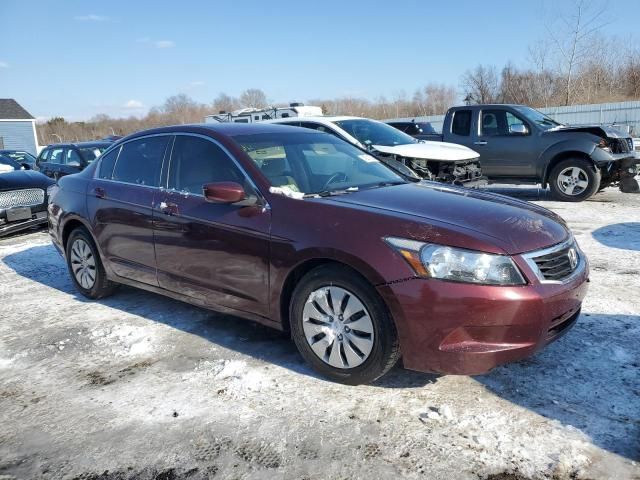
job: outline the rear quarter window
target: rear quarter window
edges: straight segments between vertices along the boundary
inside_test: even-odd
[[[120,147],[113,150],[101,158],[99,167],[98,178],[111,180],[112,178],[114,167],[120,151],[122,147]]]

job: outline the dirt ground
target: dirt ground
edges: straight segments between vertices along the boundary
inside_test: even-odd
[[[131,288],[122,288],[114,297],[91,303],[75,292],[63,261],[51,245],[45,232],[31,232],[0,240],[0,479],[97,479],[303,479],[418,478],[441,479],[640,479],[640,195],[623,195],[612,188],[581,204],[551,202],[546,193],[534,188],[495,189],[534,201],[556,211],[568,221],[592,265],[590,290],[579,322],[567,335],[532,358],[477,377],[426,375],[397,368],[374,385],[351,387],[334,384],[319,378],[303,363],[291,341],[273,330]]]

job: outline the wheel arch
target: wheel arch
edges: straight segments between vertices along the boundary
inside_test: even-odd
[[[375,286],[384,282],[382,277],[370,267],[354,266],[353,262],[333,257],[317,257],[303,260],[290,270],[283,283],[280,292],[278,304],[279,310],[279,318],[283,331],[290,332],[290,327],[289,308],[293,292],[299,281],[308,273],[314,269],[319,267],[332,265],[344,268],[350,271],[364,280],[375,290]],[[380,296],[381,303],[389,310],[384,299]]]
[[[580,150],[569,150],[558,153],[549,160],[546,165],[545,170],[543,177],[542,185],[545,189],[548,184],[550,174],[554,167],[561,162],[568,159],[575,158],[579,158],[587,161],[591,163],[594,168],[597,168],[590,155]]]

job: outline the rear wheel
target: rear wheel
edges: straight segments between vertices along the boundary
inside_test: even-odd
[[[555,166],[550,173],[549,182],[552,193],[557,200],[576,202],[585,200],[595,194],[599,189],[601,181],[601,173],[594,166],[591,162],[580,158],[575,158],[562,161]]]
[[[293,293],[290,309],[292,337],[302,356],[319,373],[335,381],[348,384],[359,384],[371,382],[383,375],[397,362],[400,352],[395,326],[385,306],[371,285],[351,270],[338,266],[323,266],[310,271],[300,282]]]
[[[117,284],[107,279],[106,273],[96,247],[89,233],[83,228],[77,228],[71,232],[67,242],[66,249],[66,253],[67,265],[73,281],[77,289],[87,298],[96,299],[102,298],[112,294],[116,288]]]

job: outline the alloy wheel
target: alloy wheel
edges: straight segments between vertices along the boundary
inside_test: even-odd
[[[315,290],[308,296],[303,311],[303,328],[306,340],[313,351],[321,360],[335,368],[346,369],[357,367],[366,361],[372,351],[374,343],[374,329],[372,320],[366,308],[360,299],[353,293],[343,288],[335,286],[326,286]]]
[[[586,171],[579,167],[574,166],[563,169],[559,174],[557,178],[557,185],[560,191],[565,194],[571,196],[581,195],[589,186],[589,178]]]
[[[89,290],[94,286],[96,279],[96,263],[91,249],[85,240],[78,238],[72,243],[70,259],[72,270],[75,278],[79,285],[84,289]]]

